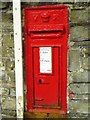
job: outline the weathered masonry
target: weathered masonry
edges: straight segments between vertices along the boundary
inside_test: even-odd
[[[78,117],[82,118],[83,117],[87,119],[90,108],[89,104],[90,102],[89,97],[90,93],[88,89],[90,86],[89,80],[90,68],[90,62],[88,62],[90,58],[90,37],[89,33],[90,25],[90,20],[89,16],[90,8],[90,3],[88,2],[76,2],[78,3],[71,2],[63,3],[62,1],[62,4],[68,5],[69,9],[69,19],[70,35],[68,45],[69,43],[68,62],[68,112],[69,110],[68,116],[69,118],[73,118]],[[15,72],[14,65],[14,53],[13,34],[13,24],[12,3],[6,2],[0,2],[0,11],[2,15],[2,19],[0,18],[0,66],[0,103],[2,111],[2,116],[5,117],[16,117],[16,108],[15,104],[16,104],[15,100],[16,98],[15,79],[14,70]],[[28,3],[30,2],[24,3],[23,1],[22,6],[22,29],[24,26],[24,20],[23,16],[24,12],[23,13],[24,8],[28,5],[39,5],[43,4],[44,5],[46,3]],[[22,42],[24,42],[24,33],[23,31]],[[25,95],[26,93],[26,88],[24,91]],[[2,48],[2,53],[1,51]]]

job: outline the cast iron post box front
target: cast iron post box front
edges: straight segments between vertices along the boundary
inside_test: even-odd
[[[55,5],[53,6],[49,6],[29,7],[25,8],[25,35],[25,52],[26,70],[26,74],[27,94],[27,111],[32,112],[40,112],[53,113],[66,114],[67,112],[67,63],[67,59],[68,39],[68,8],[67,6],[59,5]]]

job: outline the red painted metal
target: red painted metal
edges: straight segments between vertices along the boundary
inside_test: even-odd
[[[67,60],[68,40],[68,36],[69,32],[68,27],[68,7],[63,5],[56,5],[52,6],[47,6],[29,7],[25,8],[25,19],[24,17],[25,23],[25,51],[26,71],[26,76],[27,96],[27,111],[34,112],[42,112],[53,113],[66,114],[67,112]],[[40,48],[50,48],[51,52],[51,72],[43,72],[43,74],[40,70]]]

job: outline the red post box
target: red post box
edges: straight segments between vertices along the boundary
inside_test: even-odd
[[[24,10],[25,16],[25,49],[26,73],[27,97],[27,111],[32,112],[40,112],[53,113],[66,114],[67,112],[67,59],[68,39],[68,7],[63,5],[55,5],[53,6],[47,6],[29,7],[25,8],[25,12]]]

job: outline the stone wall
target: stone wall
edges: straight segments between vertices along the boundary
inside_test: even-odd
[[[90,85],[88,76],[90,71],[90,66],[88,60],[89,62],[90,56],[89,52],[90,50],[90,38],[89,34],[90,26],[89,12],[90,7],[89,4],[88,4],[76,3],[78,4],[74,4],[74,5],[70,11],[70,33],[69,48],[69,52],[68,69],[68,80],[69,84],[68,87],[70,100],[69,98],[69,109],[70,115],[76,117],[88,115],[87,114],[90,108],[89,107],[89,94],[90,94],[88,89]]]
[[[90,93],[88,89],[90,85],[89,79],[90,69],[90,63],[88,62],[90,58],[90,38],[89,34],[90,26],[90,21],[89,14],[90,4],[88,3],[81,3],[66,2],[66,3],[62,1],[62,4],[69,6],[69,18],[70,32],[69,43],[68,62],[68,110],[69,112],[68,117],[72,117],[70,118],[77,117],[86,117],[88,116],[88,112],[90,109],[89,102],[89,97]],[[1,101],[0,102],[0,106],[2,103],[2,116],[5,117],[15,117],[16,115],[16,103],[15,98],[16,100],[15,91],[15,80],[14,55],[14,49],[13,30],[13,24],[12,3],[6,2],[8,3],[2,2],[0,2],[0,11],[2,18],[1,20],[0,18],[0,87],[0,98],[2,97]],[[22,24],[23,22],[23,8],[28,5],[29,5],[31,4],[29,2],[27,3],[22,3]],[[39,5],[37,4],[39,3],[32,3],[31,5]],[[38,4],[41,5],[43,4],[41,3],[40,3]],[[44,4],[46,4],[47,3],[43,3]]]
[[[2,20],[0,24],[1,36],[0,42],[2,43],[2,55],[1,53],[2,58],[2,62],[0,64],[0,70],[2,71],[0,79],[1,83],[0,81],[2,88],[2,112],[3,116],[7,115],[11,115],[12,116],[16,114],[15,112],[16,108],[15,101],[15,81],[14,70],[15,72],[14,67],[14,48],[13,31],[13,21],[12,8],[12,4],[8,3],[0,3],[1,5],[0,11],[2,14]]]

